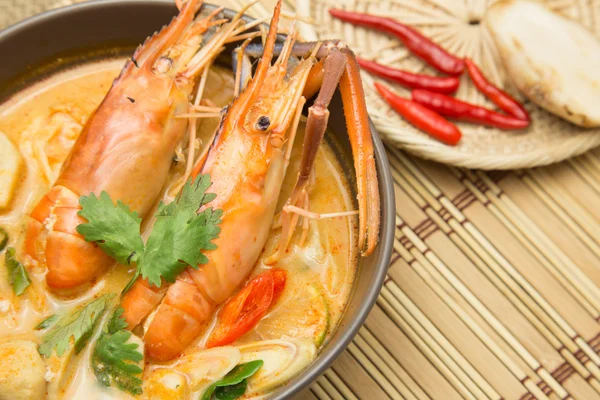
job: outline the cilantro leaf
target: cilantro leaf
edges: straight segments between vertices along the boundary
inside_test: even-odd
[[[220,230],[218,226],[221,222],[222,210],[216,210],[208,208],[197,214],[198,209],[214,199],[216,195],[205,192],[210,185],[209,175],[200,175],[194,181],[190,180],[185,184],[180,195],[177,200],[168,205],[161,204],[156,215],[156,221],[138,265],[141,276],[151,284],[157,286],[161,286],[161,278],[169,282],[174,282],[178,274],[184,270],[188,265],[194,268],[198,268],[198,264],[204,264],[208,262],[207,257],[200,251],[205,250],[214,250],[217,246],[210,242],[219,236]]]
[[[96,343],[91,362],[94,373],[100,383],[108,388],[113,383],[120,389],[135,395],[142,394],[142,386],[141,374],[143,370],[137,363],[143,360],[143,355],[138,349],[139,345],[136,343],[128,343],[132,335],[129,331],[125,330],[127,324],[122,316],[124,310],[120,307],[116,309],[103,332]]]
[[[142,393],[141,385],[142,381],[140,377],[143,370],[133,362],[138,362],[143,359],[143,355],[137,350],[139,344],[133,343],[127,343],[131,336],[131,332],[125,330],[121,330],[113,334],[103,334],[97,342],[92,358],[92,367],[95,375],[100,383],[108,388],[112,382],[122,390],[138,395]]]
[[[35,328],[37,330],[44,330],[52,326],[59,319],[59,315],[53,314],[39,323]]]
[[[261,368],[264,363],[262,360],[256,360],[246,363],[240,364],[235,367],[226,375],[221,379],[208,387],[202,396],[200,400],[210,400],[214,393],[216,398],[220,400],[223,399],[234,400],[240,397],[244,394],[246,388],[247,378],[252,376]],[[223,389],[227,387],[231,387],[228,389]]]
[[[8,273],[8,280],[12,287],[14,292],[17,296],[22,294],[25,290],[31,283],[30,279],[23,265],[16,259],[15,249],[11,247],[7,248],[5,256],[5,263]]]
[[[82,307],[81,307],[71,314],[61,317],[51,329],[44,336],[38,350],[40,354],[49,359],[55,350],[57,357],[62,356],[70,345],[72,340],[77,353],[81,350],[91,335],[97,322],[103,314],[108,303],[113,298],[113,294],[106,294]]]
[[[78,225],[76,229],[88,242],[95,242],[109,255],[122,264],[127,264],[136,260],[143,251],[144,247],[140,234],[141,218],[126,205],[119,200],[115,205],[108,194],[103,191],[98,199],[95,194],[80,197],[80,204],[83,208],[77,213],[89,222]]]
[[[140,235],[141,219],[119,200],[115,206],[107,192],[102,192],[99,198],[93,194],[87,197],[83,196],[79,200],[83,209],[78,214],[87,219],[87,223],[78,225],[77,230],[87,241],[95,242],[109,255],[122,264],[136,263],[137,267],[134,275],[123,291],[127,292],[140,276],[155,286],[161,286],[162,280],[173,283],[178,275],[189,265],[197,269],[199,264],[204,264],[209,261],[202,251],[217,249],[216,245],[212,242],[220,232],[222,210],[207,208],[198,213],[200,209],[216,198],[215,194],[206,192],[211,185],[210,175],[200,175],[196,178],[187,181],[177,199],[168,205],[160,203],[153,228],[145,246]]]
[[[176,200],[167,205],[161,202],[156,216],[173,216],[179,213],[184,215],[188,218],[193,217],[200,208],[202,206],[210,202],[216,198],[216,194],[212,193],[206,193],[206,190],[211,186],[210,175],[206,174],[197,176],[195,180],[190,179],[185,184]]]
[[[107,333],[112,334],[118,332],[118,331],[126,329],[128,325],[124,318],[122,316],[125,310],[121,307],[118,307],[114,312],[109,321],[107,325]]]

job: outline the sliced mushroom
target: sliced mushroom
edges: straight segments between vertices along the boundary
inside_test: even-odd
[[[241,355],[240,350],[234,347],[226,346],[201,351],[187,355],[178,360],[174,366],[174,370],[181,372],[188,376],[190,382],[190,386],[193,391],[198,391],[208,386],[213,382],[220,379],[240,363]]]
[[[238,347],[242,355],[240,363],[261,359],[264,363],[257,373],[248,379],[247,395],[259,395],[269,391],[285,383],[294,377],[308,366],[315,358],[317,349],[314,343],[311,339],[292,339],[290,340],[273,340],[256,342],[244,345]]]
[[[165,399],[176,400],[183,400],[189,398],[189,386],[185,376],[182,374],[169,368],[158,367],[151,370],[144,380],[143,398],[149,400],[161,400]]]

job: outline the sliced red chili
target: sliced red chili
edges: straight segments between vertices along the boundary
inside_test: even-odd
[[[525,109],[520,103],[508,94],[495,86],[491,84],[474,62],[468,58],[465,58],[465,63],[470,77],[473,82],[480,92],[481,92],[490,100],[506,113],[518,119],[529,121],[530,119],[528,112]]]
[[[444,116],[462,121],[510,130],[527,128],[529,121],[498,113],[494,111],[441,94],[419,89],[412,91],[412,97],[414,101]]]
[[[281,269],[272,269],[257,276],[247,283],[245,287],[233,297],[228,300],[219,312],[217,327],[210,337],[206,345],[207,348],[224,346],[232,343],[251,330],[261,320],[268,310],[279,298],[285,286],[287,275],[286,271]]]
[[[450,94],[456,92],[460,84],[460,80],[456,77],[439,77],[421,74],[417,74],[402,70],[389,67],[357,57],[358,64],[365,70],[384,78],[412,89],[425,89],[437,92]]]
[[[336,9],[330,9],[329,11],[332,16],[346,22],[356,25],[370,27],[396,36],[410,51],[433,67],[442,72],[451,75],[460,75],[464,70],[465,65],[463,60],[451,54],[428,38],[412,28],[393,19],[385,17]]]
[[[287,279],[287,271],[279,268],[274,268],[270,270],[274,280],[274,289],[273,294],[272,305],[276,304],[281,296],[285,287]]]
[[[399,96],[381,84],[377,83],[375,85],[377,89],[382,96],[391,107],[409,122],[419,129],[439,140],[450,145],[456,145],[459,141],[462,135],[459,129],[453,124],[434,111],[420,104],[405,98]]]

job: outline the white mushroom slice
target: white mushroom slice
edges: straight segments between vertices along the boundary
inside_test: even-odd
[[[71,378],[73,374],[73,368],[70,361],[74,358],[75,354],[74,348],[72,346],[60,357],[56,356],[56,354],[52,354],[52,356],[46,359],[47,367],[44,373],[44,378],[48,383],[47,396],[48,400],[57,400],[61,398],[61,393],[64,387]]]
[[[184,375],[169,368],[158,368],[152,369],[144,380],[143,398],[150,400],[160,400],[164,399],[177,400],[181,400],[189,398],[189,386]]]
[[[555,13],[539,2],[520,0],[501,0],[488,10],[485,21],[495,40],[507,71],[518,89],[533,102],[545,109],[579,126],[586,127],[600,127],[600,42],[593,34],[577,23]]]
[[[173,369],[187,375],[189,379],[191,389],[196,392],[208,386],[215,381],[219,380],[240,363],[241,355],[240,350],[234,347],[229,346],[225,347],[220,347],[201,351],[189,354],[183,357],[174,364]]]
[[[15,340],[0,345],[0,399],[13,400],[29,400],[44,399],[46,392],[46,381],[44,377],[46,373],[46,367],[42,359],[37,350],[37,345],[33,341],[25,340]]]
[[[0,210],[7,207],[12,200],[21,169],[22,159],[19,152],[4,133],[0,132]]]
[[[285,383],[294,377],[308,366],[315,359],[317,348],[311,339],[292,339],[290,340],[273,340],[256,342],[244,345],[238,347],[242,354],[241,363],[257,360],[261,359],[264,363],[257,373],[248,379],[247,395],[258,395],[271,390]]]

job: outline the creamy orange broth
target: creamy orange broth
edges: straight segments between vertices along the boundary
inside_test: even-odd
[[[60,297],[47,292],[44,281],[45,267],[26,258],[21,250],[29,212],[48,190],[79,131],[89,115],[100,103],[123,64],[123,60],[108,60],[79,66],[53,76],[23,91],[0,106],[0,129],[21,152],[24,160],[15,196],[8,209],[0,210],[0,226],[8,232],[10,239],[9,246],[15,247],[19,258],[28,268],[32,283],[23,296],[15,297],[7,279],[4,256],[0,257],[0,326],[0,345],[22,339],[39,343],[42,335],[33,328],[47,316],[54,314],[62,315],[104,293],[119,293],[133,272],[124,266],[115,266],[91,288],[82,294]],[[257,326],[232,346],[237,346],[266,340],[304,338],[322,347],[340,319],[351,289],[356,267],[356,216],[311,222],[305,246],[299,246],[300,228],[296,232],[288,252],[276,265],[288,271],[288,281],[282,297]],[[117,389],[100,388],[88,364],[93,342],[98,336],[98,330],[84,351],[77,356],[68,353],[60,359],[46,360],[47,398],[131,398]],[[310,188],[310,210],[319,213],[353,210],[349,186],[340,164],[329,145],[323,143],[317,155],[314,181]],[[231,72],[214,66],[209,75],[204,95],[220,107],[226,105],[231,99],[233,81]],[[163,374],[162,366],[146,360],[144,393],[140,398],[174,398],[155,380]],[[301,124],[279,202],[279,210],[287,198],[295,181],[304,128]],[[175,163],[164,189],[168,194],[185,167],[184,162]],[[201,351],[214,323],[184,353],[184,357]],[[218,119],[201,121],[199,139],[208,137],[218,125]],[[269,238],[263,255],[272,253],[279,231],[274,229]],[[42,166],[33,156],[42,147],[51,162]],[[189,388],[182,398],[198,398],[204,387]],[[267,269],[261,256],[253,273],[258,274]],[[164,365],[176,369],[173,362]],[[186,375],[186,386],[191,379]]]

